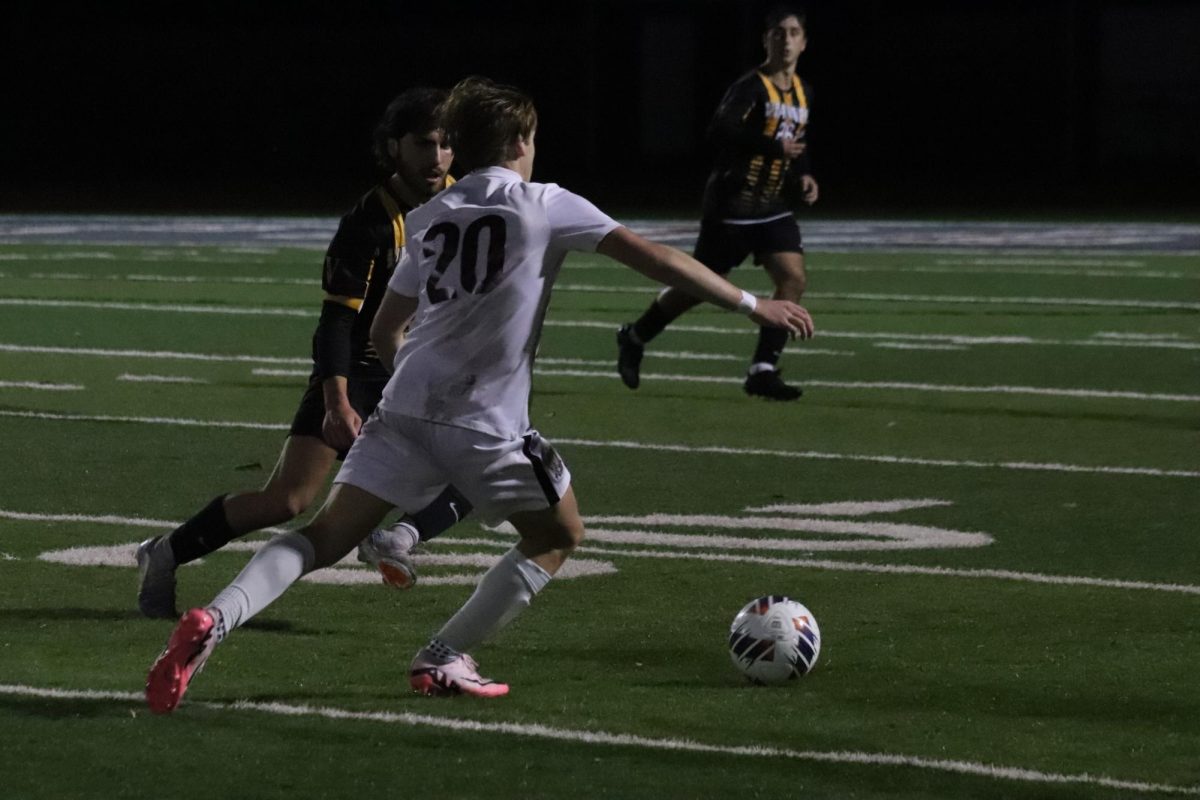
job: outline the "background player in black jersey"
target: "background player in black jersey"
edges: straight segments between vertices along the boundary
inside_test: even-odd
[[[779,6],[767,13],[763,39],[767,59],[756,69],[742,76],[728,89],[709,126],[709,138],[717,154],[705,188],[700,234],[694,253],[696,259],[723,276],[752,253],[756,263],[764,265],[775,286],[773,297],[798,302],[806,287],[806,272],[799,228],[791,210],[797,199],[811,205],[818,197],[818,184],[812,176],[806,139],[809,88],[795,73],[797,61],[806,46],[805,15],[794,8]],[[630,389],[638,388],[644,347],[678,317],[701,301],[670,287],[662,292],[639,319],[621,327],[618,333],[618,372]],[[763,327],[743,386],[748,394],[775,400],[796,400],[802,390],[784,383],[777,366],[788,336],[783,329]]]
[[[447,93],[437,89],[415,88],[402,93],[390,103],[374,133],[374,153],[385,179],[368,193],[342,218],[325,256],[322,279],[325,296],[312,344],[313,371],[275,468],[265,485],[257,491],[220,495],[173,532],[142,542],[137,551],[140,580],[138,606],[146,616],[175,618],[176,568],[216,550],[238,536],[293,519],[311,506],[336,459],[342,459],[377,404],[389,376],[370,343],[369,330],[404,242],[404,215],[447,186],[452,154],[437,121],[437,110]],[[359,558],[376,565],[388,583],[405,589],[416,580],[407,552],[417,541],[437,535],[470,510],[470,504],[450,487],[427,508],[383,531],[375,531],[360,547]]]

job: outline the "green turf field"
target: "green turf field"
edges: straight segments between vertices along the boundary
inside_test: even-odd
[[[305,581],[222,645],[173,717],[151,717],[140,698],[145,673],[172,627],[136,614],[134,545],[188,516],[219,492],[251,487],[266,479],[302,389],[319,299],[319,250],[279,248],[0,245],[0,430],[5,454],[0,496],[0,798],[595,797],[1065,798],[1200,795],[1200,261],[1195,256],[810,252],[810,299],[819,336],[784,355],[784,375],[807,386],[800,403],[776,405],[746,399],[739,386],[755,333],[738,315],[699,308],[653,343],[637,393],[615,378],[613,332],[654,296],[649,282],[600,258],[569,258],[547,319],[532,402],[533,422],[567,459],[593,537],[578,555],[581,575],[554,580],[526,614],[477,654],[485,673],[513,685],[508,698],[438,700],[409,694],[404,671],[412,654],[467,595],[484,562],[510,547],[512,538],[465,523],[431,545],[415,590],[392,593],[354,563]],[[729,663],[727,625],[744,602],[765,593],[792,595],[812,608],[824,633],[821,660],[812,675],[781,688],[750,687]],[[245,564],[249,542],[181,571],[181,605],[206,603]],[[767,277],[746,266],[733,279],[762,293]]]

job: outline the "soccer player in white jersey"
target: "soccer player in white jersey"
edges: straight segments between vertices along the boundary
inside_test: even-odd
[[[409,670],[412,689],[424,694],[492,697],[507,694],[508,686],[481,676],[469,652],[513,619],[549,581],[585,536],[567,466],[529,424],[528,407],[532,368],[551,289],[568,250],[600,252],[652,278],[749,317],[755,324],[777,326],[804,338],[814,329],[808,311],[791,301],[756,299],[678,250],[644,240],[610,218],[586,200],[558,186],[531,182],[537,117],[532,101],[518,90],[471,77],[454,88],[443,110],[442,123],[466,177],[407,216],[408,239],[370,333],[381,360],[395,368],[382,400],[351,449],[324,506],[304,529],[273,538],[208,606],[186,612],[148,675],[146,693],[152,711],[171,712],[219,641],[273,601],[304,574],[340,561],[393,508],[418,509],[450,483],[458,488],[484,520],[509,520],[520,534],[520,542],[488,570],[469,599],[417,654]]]

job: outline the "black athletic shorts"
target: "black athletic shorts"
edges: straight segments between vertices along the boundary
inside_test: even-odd
[[[763,264],[763,255],[782,252],[804,253],[799,226],[793,217],[785,216],[764,222],[745,224],[733,224],[714,219],[702,219],[699,237],[694,252],[695,258],[720,275],[724,275],[743,262],[748,255],[754,254],[754,264]]]
[[[293,419],[289,434],[322,438],[322,425],[326,410],[321,379],[313,374],[303,396],[299,407]],[[383,390],[387,383],[387,378],[373,378],[367,379],[349,378],[347,388],[349,402],[361,419],[365,423],[380,401]],[[343,459],[347,451],[339,451],[338,460]]]

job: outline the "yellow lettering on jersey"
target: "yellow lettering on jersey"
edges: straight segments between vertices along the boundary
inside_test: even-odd
[[[764,135],[779,139],[788,138],[797,138],[806,126],[809,115],[806,96],[800,79],[796,75],[792,75],[792,87],[786,96],[766,75],[760,72],[758,74],[768,94],[768,100],[764,109]]]

